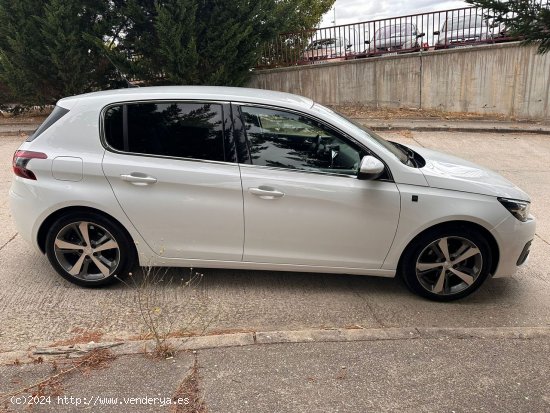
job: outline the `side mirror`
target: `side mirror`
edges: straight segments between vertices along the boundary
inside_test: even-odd
[[[416,38],[421,38],[425,36],[425,33],[420,33],[416,35]]]
[[[379,160],[373,156],[367,155],[362,158],[357,176],[359,180],[360,179],[369,180],[373,180],[381,176],[384,171],[385,167],[383,163]]]
[[[433,35],[438,36],[440,35],[440,31],[435,31],[434,30]]]

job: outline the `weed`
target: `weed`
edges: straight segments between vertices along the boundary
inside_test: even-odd
[[[127,281],[122,281],[134,290],[132,305],[137,308],[139,316],[144,328],[144,333],[139,338],[154,340],[155,347],[152,353],[155,357],[162,358],[174,357],[176,350],[168,339],[172,337],[188,337],[201,334],[209,327],[213,319],[205,317],[208,302],[206,294],[200,294],[197,301],[193,294],[201,291],[197,289],[203,278],[203,274],[190,269],[188,277],[170,276],[168,268],[142,267],[140,276],[134,276],[131,272]],[[177,296],[178,292],[184,291],[190,299],[183,302],[175,302],[164,299],[166,290]],[[186,316],[183,322],[177,316],[182,314]]]

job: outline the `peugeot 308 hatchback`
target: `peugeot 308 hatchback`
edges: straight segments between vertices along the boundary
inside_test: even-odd
[[[450,300],[463,297],[477,289],[488,277],[510,276],[526,260],[536,224],[529,212],[529,196],[496,173],[455,157],[422,148],[389,142],[339,114],[302,96],[252,89],[213,87],[153,87],[100,92],[61,99],[50,117],[17,150],[13,158],[14,179],[10,192],[11,209],[21,235],[46,256],[59,275],[81,286],[103,286],[127,275],[134,265],[257,269],[369,275],[391,277],[399,274],[413,292],[435,300]]]

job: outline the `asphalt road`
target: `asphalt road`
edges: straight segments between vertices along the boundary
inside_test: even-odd
[[[200,270],[204,275],[200,283],[192,288],[177,286],[190,272],[184,269],[171,269],[163,276],[165,281],[153,286],[154,295],[152,299],[172,331],[201,330],[216,332],[243,330],[284,330],[308,328],[359,326],[364,327],[455,327],[550,326],[550,224],[548,219],[550,208],[550,140],[547,136],[532,134],[474,134],[470,133],[416,132],[412,134],[385,133],[385,137],[452,153],[495,169],[530,193],[533,199],[532,210],[539,222],[530,260],[513,278],[489,280],[476,294],[464,300],[448,304],[430,302],[412,295],[398,280],[367,277],[227,270]],[[9,212],[7,196],[11,178],[11,158],[23,137],[0,137],[0,315],[0,352],[19,349],[28,345],[62,340],[81,335],[104,339],[135,336],[144,330],[136,300],[136,288],[129,285],[119,285],[99,290],[83,289],[62,280],[49,265],[46,258],[37,253],[18,236]]]

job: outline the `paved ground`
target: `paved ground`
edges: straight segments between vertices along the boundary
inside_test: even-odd
[[[525,135],[416,133],[386,134],[389,138],[451,152],[494,168],[529,192],[533,198],[533,211],[540,219],[530,261],[514,278],[490,280],[478,293],[467,299],[451,304],[434,303],[416,297],[408,292],[398,280],[351,276],[246,271],[202,270],[205,276],[196,289],[175,288],[167,282],[156,287],[158,305],[170,316],[175,330],[187,328],[191,315],[201,315],[192,328],[199,329],[208,323],[210,331],[247,329],[266,330],[351,326],[378,327],[434,326],[449,327],[502,326],[548,326],[550,322],[550,267],[550,222],[548,216],[550,209],[550,167],[550,141],[547,136]],[[140,331],[141,324],[135,299],[135,289],[122,285],[100,290],[81,289],[65,281],[53,271],[44,256],[39,255],[17,235],[7,207],[7,194],[11,178],[10,165],[11,157],[21,138],[4,136],[0,141],[0,280],[0,312],[5,315],[0,326],[0,351],[12,350],[23,344],[57,341],[88,333],[109,337],[134,335]],[[171,269],[166,278],[187,276],[187,270]]]
[[[77,411],[124,413],[130,412],[151,413],[168,410],[173,397],[178,395],[178,389],[185,379],[194,363],[194,356],[188,353],[181,353],[177,357],[167,360],[159,360],[141,355],[127,356],[104,360],[97,366],[80,368],[60,377],[47,380],[41,390],[32,389],[39,398],[34,405],[28,406],[32,401],[28,392],[7,398],[7,403],[0,403],[0,413],[4,407],[8,412],[52,412],[69,413]],[[17,391],[26,385],[40,382],[49,377],[54,377],[59,372],[73,367],[77,361],[73,360],[62,360],[57,362],[55,370],[51,363],[46,363],[16,366],[0,366],[0,376],[2,380],[0,387],[0,395]],[[178,402],[183,405],[185,399]]]
[[[264,346],[209,350],[200,355],[205,400],[210,412],[398,412],[542,412],[550,410],[550,393],[548,382],[550,341],[546,340],[519,341],[457,340],[407,340],[349,343],[316,343]]]
[[[81,367],[59,377],[52,376],[82,360],[58,360],[56,371],[50,362],[17,366],[0,366],[0,412],[28,411],[29,393],[12,394],[28,385],[46,380],[43,388],[34,390],[42,404],[33,407],[32,411],[43,412],[92,411],[96,413],[127,412],[252,412],[499,412],[542,412],[550,410],[550,390],[548,386],[550,342],[547,338],[461,338],[441,335],[433,338],[404,338],[348,342],[320,342],[248,345],[241,347],[224,347],[200,350],[196,354],[182,353],[168,360],[156,359],[141,354],[102,359],[102,363]]]
[[[396,280],[365,277],[245,271],[203,270],[203,280],[194,288],[177,288],[166,281],[154,287],[154,299],[174,330],[207,328],[209,332],[244,330],[285,330],[360,326],[366,328],[409,327],[550,327],[550,226],[548,218],[550,209],[550,138],[534,134],[444,133],[440,132],[384,132],[384,136],[399,141],[450,152],[499,171],[533,195],[533,212],[540,220],[530,262],[514,278],[491,280],[474,296],[452,304],[433,303],[413,296]],[[440,338],[365,342],[280,344],[200,350],[198,356],[202,392],[209,412],[337,411],[352,412],[379,411],[497,411],[534,412],[550,410],[548,338],[521,340],[504,339]],[[44,257],[37,254],[17,236],[7,206],[11,157],[22,137],[0,137],[0,314],[0,352],[25,348],[29,345],[63,340],[86,341],[136,335],[143,329],[138,313],[135,288],[123,285],[101,290],[83,290],[63,280],[51,269]],[[68,377],[63,386],[63,395],[126,396],[134,397],[174,395],[179,383],[191,367],[192,356],[184,353],[174,361],[154,361],[142,356],[125,356],[114,361],[110,368]],[[51,364],[0,367],[1,394],[51,373]],[[186,278],[187,271],[171,269],[165,278]],[[158,411],[144,405],[131,411]],[[120,411],[105,407],[94,411]],[[59,411],[59,408],[44,409],[35,411]]]

